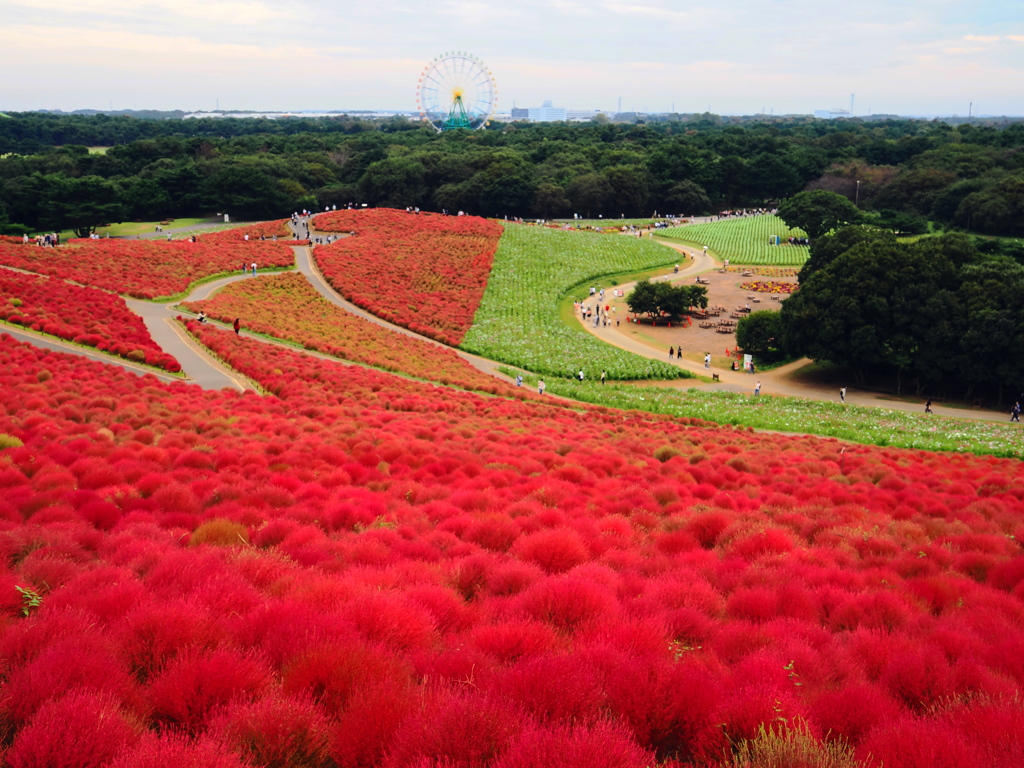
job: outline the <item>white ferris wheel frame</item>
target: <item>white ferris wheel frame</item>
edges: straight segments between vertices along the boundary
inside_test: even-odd
[[[465,52],[447,52],[432,60],[421,73],[417,89],[417,108],[423,121],[431,124],[439,132],[453,128],[462,127],[474,130],[485,127],[493,114],[497,103],[498,88],[492,73],[480,59]]]

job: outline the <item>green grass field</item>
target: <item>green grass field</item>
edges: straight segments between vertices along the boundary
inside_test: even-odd
[[[610,275],[628,274],[672,264],[679,260],[679,254],[648,240],[508,224],[499,244],[484,296],[461,348],[468,351],[546,375],[571,376],[582,367],[591,377],[605,370],[612,379],[677,378],[680,369],[618,349],[585,332],[574,319],[564,320],[559,313],[562,297],[576,287],[589,284],[611,286]]]
[[[1024,459],[1024,428],[1014,425],[903,412],[880,408],[818,401],[801,398],[764,395],[755,398],[747,394],[619,384],[580,383],[563,378],[545,380],[548,393],[599,405],[628,410],[638,410],[680,417],[700,418],[712,422],[774,431],[817,435],[866,444],[916,449],[953,451]],[[524,384],[535,389],[537,376],[525,375]],[[518,371],[502,367],[502,372],[514,378]]]
[[[804,246],[791,246],[786,242],[789,237],[807,237],[802,230],[788,228],[782,220],[772,215],[766,215],[724,220],[710,223],[656,230],[656,237],[687,243],[700,247],[706,245],[715,256],[736,265],[801,266],[808,258],[809,249]],[[774,235],[781,237],[784,245],[774,246],[769,244],[769,238]]]

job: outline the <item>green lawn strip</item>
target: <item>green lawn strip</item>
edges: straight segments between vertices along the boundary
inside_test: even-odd
[[[148,301],[154,303],[168,303],[180,301],[185,298],[199,286],[222,278],[236,276],[241,276],[241,270],[235,270],[228,272],[223,272],[210,275],[199,279],[189,284],[187,288],[181,292],[169,296],[157,297],[150,299],[135,299],[142,301]],[[293,271],[297,268],[295,264],[285,267],[274,267],[260,268],[258,273],[263,275],[284,272]]]
[[[616,282],[631,275],[673,265],[681,257],[650,241],[633,238],[607,238],[592,234],[511,225],[506,228],[498,247],[485,294],[461,348],[485,357],[547,375],[570,376],[581,368],[592,373],[606,370],[611,379],[669,379],[681,376],[678,368],[619,349],[592,336],[575,323],[565,324],[561,300],[579,287]]]
[[[164,369],[107,352],[98,348],[81,344],[65,338],[53,335],[27,327],[0,319],[0,325],[47,339],[57,341],[70,346],[97,354],[119,363],[127,363],[152,372],[185,380],[187,377],[184,371],[171,372]]]
[[[597,405],[707,420],[712,422],[767,430],[833,437],[857,443],[934,451],[950,451],[1024,459],[1024,429],[1006,424],[896,411],[882,408],[816,401],[802,398],[743,394],[658,387],[648,387],[611,383],[603,385],[596,381],[579,382],[570,379],[549,377],[545,379],[547,392]],[[523,384],[535,388],[539,377],[526,373]],[[520,371],[502,366],[501,372],[514,378]]]
[[[794,246],[787,243],[789,237],[805,237],[803,230],[791,229],[777,216],[765,215],[722,220],[710,223],[668,228],[655,231],[656,237],[700,247],[706,246],[720,260],[729,260],[731,265],[801,266],[808,258],[809,248],[805,246]],[[778,246],[770,245],[769,238],[772,234],[781,237],[783,244]]]

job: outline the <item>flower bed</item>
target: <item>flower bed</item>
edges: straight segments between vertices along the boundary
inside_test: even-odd
[[[1024,750],[1024,570],[1018,542],[1024,534],[1024,465],[1017,461],[846,445],[816,438],[765,435],[634,413],[517,402],[443,389],[204,329],[214,348],[275,395],[202,392],[0,339],[0,616],[1,691],[10,765],[94,765],[527,766],[637,768],[658,763],[674,766],[792,765],[783,756],[800,754],[802,765],[1011,768]]]
[[[451,217],[428,213],[414,214],[390,209],[341,210],[317,215],[314,220],[317,232],[356,232],[354,237],[342,238],[327,246],[317,247],[314,252],[316,263],[329,283],[350,301],[384,319],[453,346],[460,344],[471,323],[484,291],[502,227],[495,222],[469,216]]]
[[[130,311],[121,297],[98,290],[76,286],[57,280],[0,269],[0,320],[96,349],[133,361],[176,373],[181,370],[180,364],[153,341],[142,319]]]
[[[464,388],[508,395],[523,392],[475,369],[452,350],[381,327],[354,315],[324,299],[301,274],[287,273],[232,283],[219,290],[211,299],[183,304],[192,312],[204,311],[210,318],[230,323],[236,318],[243,318],[246,329],[290,341],[309,349],[393,371]]]
[[[216,275],[237,272],[254,261],[262,268],[286,268],[294,265],[294,252],[283,242],[246,241],[226,237],[227,232],[200,236],[195,243],[185,240],[167,241],[99,239],[72,240],[66,245],[55,248],[30,247],[0,243],[0,264],[19,268],[141,299],[165,298],[183,293],[194,283]]]
[[[799,284],[795,283],[772,281],[754,281],[741,284],[741,289],[758,292],[778,294],[790,294],[794,292],[799,288]]]
[[[759,266],[730,266],[722,268],[727,272],[735,273],[750,272],[756,275],[771,277],[796,277],[801,270],[794,268],[767,267]]]

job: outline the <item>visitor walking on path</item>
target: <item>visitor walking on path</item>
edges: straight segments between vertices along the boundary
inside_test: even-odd
[[[606,371],[602,370],[601,374],[600,379],[602,386],[605,384],[606,376]],[[1018,410],[1019,412],[1019,407]]]
[[[757,380],[754,390],[754,396],[759,396],[760,394],[761,386],[761,382]]]
[[[1021,407],[1019,402],[1015,402],[1011,412],[1011,422],[1015,422],[1020,423],[1020,419]]]
[[[545,391],[546,386],[544,381],[539,379],[538,384],[538,394],[543,395]]]
[[[240,318],[236,318],[234,321],[233,326],[234,331],[238,336],[240,332]]]
[[[706,352],[704,359],[704,365],[705,369],[710,369],[711,359],[710,352]]]
[[[932,403],[931,399],[930,398],[926,400],[925,407],[925,413],[928,414],[932,414],[933,412],[931,407]]]
[[[841,387],[840,392],[841,403],[845,403],[846,389],[846,387]]]

